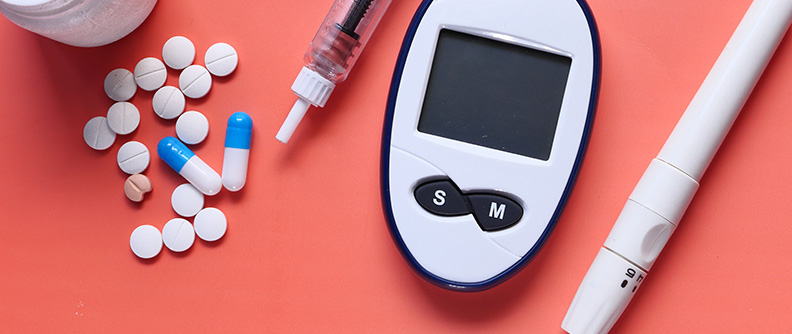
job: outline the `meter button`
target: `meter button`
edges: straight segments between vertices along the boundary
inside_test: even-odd
[[[449,180],[442,180],[440,181],[435,181],[423,184],[415,189],[414,195],[418,203],[426,210],[434,214],[444,216],[457,216],[471,213],[470,212],[460,192],[454,184]]]
[[[488,194],[472,194],[467,196],[473,209],[473,214],[480,227],[485,231],[494,231],[504,229],[516,223],[522,218],[523,210],[519,204],[512,200],[503,196]]]

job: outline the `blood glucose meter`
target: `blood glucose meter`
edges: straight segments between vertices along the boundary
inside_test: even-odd
[[[544,243],[558,218],[570,193],[583,157],[593,119],[599,84],[600,52],[596,26],[590,10],[584,0],[425,0],[418,9],[406,34],[395,69],[389,95],[383,135],[382,182],[384,209],[391,234],[398,248],[413,270],[429,282],[445,288],[469,291],[487,289],[502,282],[524,267]]]

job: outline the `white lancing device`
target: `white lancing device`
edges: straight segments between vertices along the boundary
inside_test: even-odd
[[[657,157],[653,160],[629,197],[611,232],[583,280],[562,323],[562,328],[571,334],[608,333],[630,301],[678,224],[698,188],[700,180],[788,28],[792,17],[792,0],[756,0],[752,4]]]

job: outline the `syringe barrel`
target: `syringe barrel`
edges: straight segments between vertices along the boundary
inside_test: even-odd
[[[735,120],[788,28],[792,11],[792,0],[755,0],[734,33],[660,152],[657,158],[674,166],[699,181]]]
[[[391,0],[336,0],[315,36],[304,58],[306,67],[316,72],[333,83],[344,81],[383,15]]]

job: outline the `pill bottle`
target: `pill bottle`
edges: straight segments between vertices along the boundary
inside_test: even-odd
[[[23,28],[38,34],[69,45],[84,47],[89,47],[105,45],[120,39],[130,33],[140,25],[148,16],[156,3],[156,0],[0,0],[0,12],[11,21]]]

